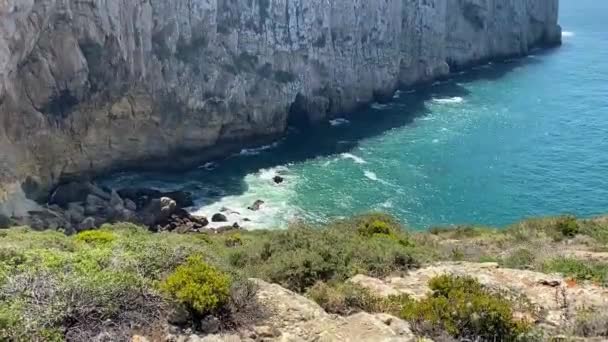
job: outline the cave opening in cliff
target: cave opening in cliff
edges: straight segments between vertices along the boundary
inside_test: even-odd
[[[308,102],[302,94],[298,94],[293,102],[290,107],[288,117],[288,126],[297,128],[302,127],[308,127],[311,125],[311,121],[309,113],[310,107]]]

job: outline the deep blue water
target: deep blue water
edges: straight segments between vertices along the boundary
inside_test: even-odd
[[[591,216],[608,212],[608,0],[561,0],[561,22],[564,32],[564,45],[558,49],[536,52],[528,58],[480,67],[428,88],[396,93],[393,103],[375,106],[349,116],[349,123],[335,122],[301,132],[294,131],[272,148],[248,151],[218,162],[213,170],[198,168],[182,174],[117,174],[106,180],[114,186],[138,184],[195,191],[199,202],[195,211],[210,215],[224,206],[243,214],[230,216],[232,220],[253,219],[244,226],[275,228],[299,218],[319,221],[374,210],[390,212],[412,227],[423,228],[440,224],[478,224],[505,225],[526,217],[571,213],[581,216]],[[260,212],[249,212],[245,208],[258,198],[267,202]],[[270,180],[275,173],[283,174],[287,181],[278,187]]]

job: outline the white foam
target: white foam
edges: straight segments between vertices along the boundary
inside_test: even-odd
[[[217,168],[218,166],[218,164],[214,162],[208,162],[203,165],[198,167],[200,169],[204,169],[210,171],[211,171]]]
[[[371,180],[375,181],[379,181],[379,179],[375,173],[374,172],[365,170],[364,173],[365,177],[366,177]]]
[[[562,37],[574,37],[575,35],[575,33],[570,31],[563,31],[562,33]]]
[[[245,229],[263,229],[284,228],[285,224],[293,220],[300,215],[300,209],[290,203],[292,198],[296,196],[295,187],[298,180],[296,176],[289,173],[289,169],[283,165],[269,169],[262,169],[255,173],[249,174],[244,178],[247,190],[241,194],[223,197],[216,202],[199,207],[193,214],[210,218],[216,213],[222,212],[227,217],[228,222],[211,222],[208,228],[216,228],[237,223]],[[255,211],[247,209],[257,200],[264,201],[259,210]],[[281,175],[286,180],[280,184],[275,184],[272,179],[275,175]],[[221,212],[225,208],[229,209]]]
[[[250,156],[257,155],[265,151],[275,148],[279,146],[280,142],[279,143],[278,141],[271,144],[258,147],[254,148],[246,148],[241,150],[239,154],[239,155],[244,156]]]
[[[439,139],[434,139],[433,138],[432,143],[436,144],[439,143]]]
[[[347,124],[351,123],[350,122],[350,121],[344,118],[338,118],[330,120],[329,121],[330,125],[335,126],[339,126]]]
[[[436,103],[443,104],[456,104],[464,102],[464,99],[461,97],[451,97],[449,98],[433,98],[432,101]]]
[[[399,99],[401,94],[401,92],[402,91],[398,90],[394,93],[393,98],[394,99]]]
[[[393,208],[393,204],[391,200],[390,199],[386,201],[380,204],[380,205],[382,208],[386,208],[388,209]]]
[[[362,158],[357,156],[350,153],[342,153],[341,156],[342,159],[349,159],[354,161],[355,163],[360,164],[366,164],[367,162]]]
[[[376,103],[371,104],[371,108],[377,110],[384,110],[390,107],[389,106],[388,104],[383,104],[375,102]]]

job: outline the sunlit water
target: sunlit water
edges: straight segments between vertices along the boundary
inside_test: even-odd
[[[231,221],[238,221],[246,227],[280,228],[293,220],[325,221],[329,219],[375,210],[392,213],[412,227],[423,228],[440,224],[481,224],[504,225],[526,217],[567,213],[589,216],[608,212],[608,23],[608,1],[584,0],[562,0],[560,21],[564,29],[564,45],[559,49],[537,52],[525,59],[480,67],[424,89],[398,92],[391,103],[373,105],[368,109],[302,132],[292,130],[285,139],[265,148],[245,150],[235,156],[180,174],[147,173],[114,175],[104,181],[114,186],[136,185],[193,191],[197,198],[196,213],[210,215],[225,207],[237,212],[229,215]],[[267,202],[256,212],[245,209],[259,198]],[[285,182],[277,186],[271,179],[277,174],[284,176]]]

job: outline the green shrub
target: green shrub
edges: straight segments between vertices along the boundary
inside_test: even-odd
[[[116,235],[110,231],[104,230],[91,230],[78,233],[75,238],[76,241],[84,242],[90,244],[98,244],[102,245],[111,243],[116,240]]]
[[[391,236],[395,234],[395,228],[393,227],[387,222],[376,219],[368,223],[365,223],[363,226],[358,228],[359,234],[366,237],[372,237],[376,235],[384,235]]]
[[[313,300],[328,312],[343,315],[349,315],[360,311],[373,312],[379,311],[381,307],[382,299],[373,295],[370,291],[355,284],[349,283],[340,283],[333,285],[321,282],[319,282],[308,290],[307,296]]]
[[[608,285],[608,264],[586,260],[584,261],[572,258],[566,258],[562,257],[548,261],[543,266],[543,271],[549,273],[555,272],[579,280],[590,280],[604,285]]]
[[[224,243],[226,247],[235,247],[243,245],[243,240],[240,234],[239,233],[235,233],[228,236],[227,236]]]
[[[532,265],[536,259],[536,255],[528,249],[524,248],[516,250],[509,255],[501,261],[501,265],[508,268],[520,269],[524,269]]]
[[[427,335],[433,335],[442,331],[457,339],[506,340],[514,340],[530,331],[530,326],[526,323],[514,320],[512,305],[509,301],[491,293],[473,278],[444,275],[431,279],[428,286],[435,292],[426,298],[418,301],[404,299],[400,317],[412,323],[412,327],[420,334]]]
[[[558,230],[563,236],[568,237],[573,237],[580,233],[580,228],[576,218],[572,216],[565,216],[558,219],[556,226]]]
[[[200,256],[193,256],[188,258],[185,264],[180,266],[171,274],[167,278],[161,285],[161,289],[174,300],[184,305],[193,313],[203,315],[211,312],[217,309],[228,301],[230,290],[230,278],[226,275],[204,262]]]

